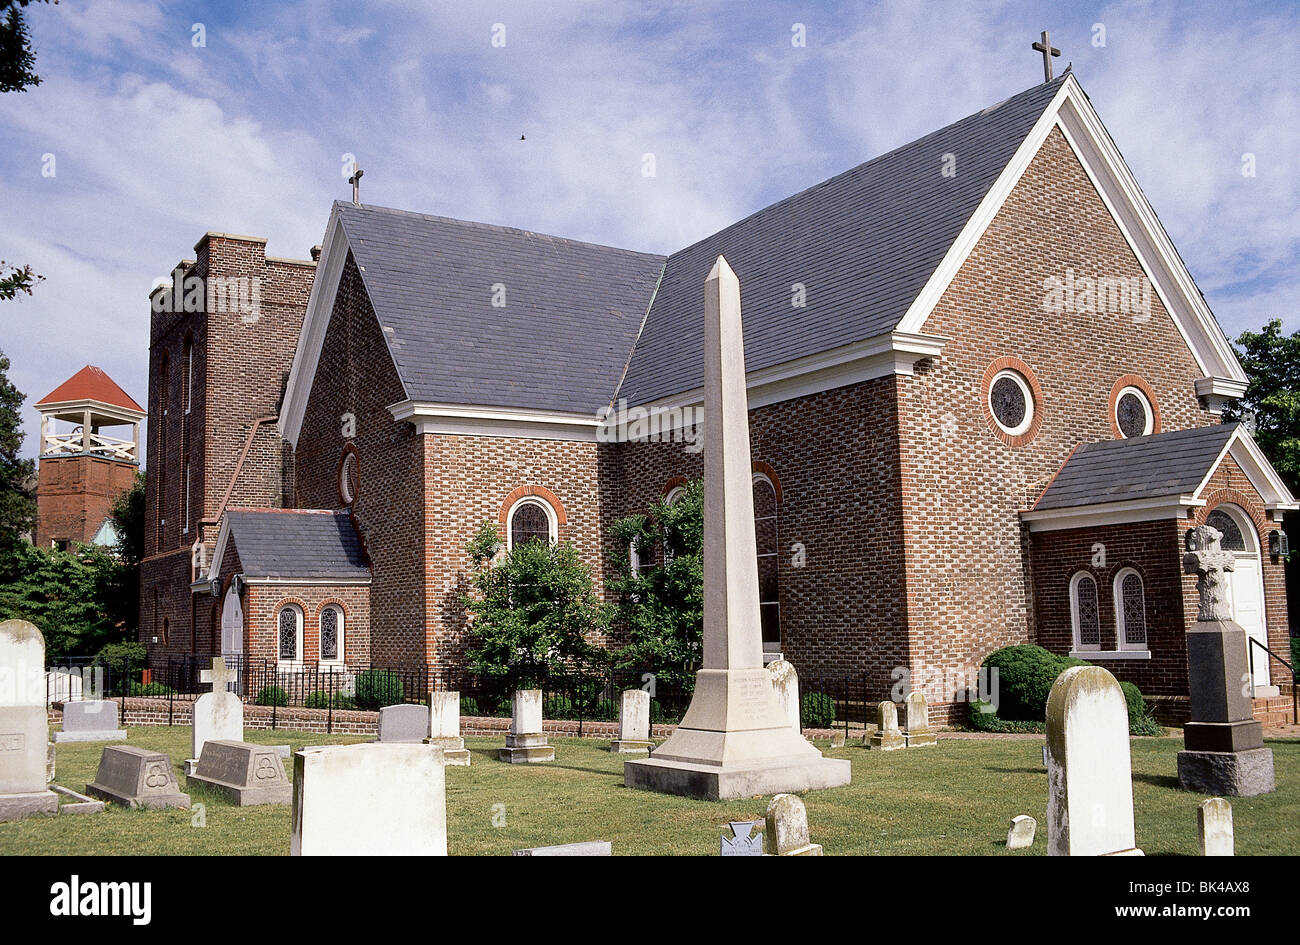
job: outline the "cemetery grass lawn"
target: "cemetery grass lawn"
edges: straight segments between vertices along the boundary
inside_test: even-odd
[[[941,739],[935,748],[876,753],[855,745],[833,750],[817,743],[828,756],[853,760],[852,785],[805,795],[813,841],[824,845],[827,854],[916,855],[1044,855],[1046,777],[1041,765],[1041,739]],[[469,738],[473,766],[448,769],[449,852],[453,855],[505,855],[515,848],[599,839],[612,841],[615,854],[717,855],[721,827],[726,821],[762,819],[768,798],[707,803],[625,789],[621,781],[624,756],[610,755],[605,740],[553,738],[558,760],[541,766],[509,765],[495,759],[502,739]],[[194,804],[204,803],[206,827],[192,826],[197,811],[131,811],[111,806],[100,815],[69,815],[0,824],[0,855],[47,854],[72,855],[287,855],[291,814],[288,806],[234,807],[220,798],[191,791]],[[1196,807],[1202,797],[1178,790],[1174,773],[1182,738],[1132,739],[1137,843],[1149,855],[1197,855]],[[1262,798],[1232,798],[1238,855],[1300,854],[1300,740],[1270,739],[1276,762],[1278,791]],[[56,783],[80,791],[93,779],[104,743],[67,743],[58,747]],[[190,744],[189,727],[130,728],[128,743],[169,753],[184,791],[182,765]],[[362,741],[358,736],[325,736],[298,731],[247,731],[247,740],[264,744],[313,745]],[[1010,817],[1026,812],[1039,820],[1038,837],[1030,850],[1006,851],[1005,838]]]

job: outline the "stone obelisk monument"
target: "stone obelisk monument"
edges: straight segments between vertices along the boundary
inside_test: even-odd
[[[1225,572],[1233,569],[1234,556],[1220,548],[1221,532],[1204,524],[1188,531],[1184,559],[1184,573],[1196,574],[1200,601],[1198,619],[1187,634],[1191,720],[1184,727],[1185,750],[1177,755],[1179,783],[1185,789],[1212,795],[1249,796],[1272,792],[1275,787],[1273,751],[1264,746],[1261,723],[1253,719],[1246,631],[1232,620],[1225,596]]]
[[[705,305],[704,591],[703,662],[688,711],[672,736],[647,759],[625,762],[625,786],[706,799],[730,799],[844,785],[850,782],[850,761],[827,759],[792,728],[783,714],[769,676],[763,665],[745,368],[738,278],[721,255],[706,280]]]

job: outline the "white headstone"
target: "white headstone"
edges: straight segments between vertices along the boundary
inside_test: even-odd
[[[440,752],[426,745],[377,742],[305,749],[294,754],[291,855],[338,855],[447,856],[445,771]]]
[[[1036,819],[1027,815],[1019,815],[1012,818],[1006,844],[1008,849],[1018,849],[1032,846],[1035,838],[1037,823]]]
[[[822,845],[810,843],[806,809],[802,800],[793,794],[777,794],[770,802],[767,809],[764,836],[764,852],[769,855],[782,856],[819,856],[823,854]]]
[[[14,820],[39,813],[55,813],[58,806],[57,796],[47,788],[48,736],[45,683],[44,640],[38,629],[28,621],[10,620],[0,623],[0,821]]]
[[[421,743],[430,735],[431,713],[425,706],[413,704],[396,704],[380,708],[378,719],[378,741],[388,743]]]
[[[510,733],[516,735],[539,734],[543,732],[543,722],[542,691],[537,689],[515,691],[512,698],[512,717]]]
[[[202,695],[195,701],[192,712],[192,746],[191,757],[186,764],[186,774],[192,773],[202,755],[204,744],[209,740],[242,742],[244,735],[244,708],[242,700],[234,693],[227,691],[227,684],[237,678],[237,672],[226,668],[224,658],[217,657],[212,660],[212,669],[201,671],[200,680],[213,685],[213,690]]]
[[[619,711],[619,737],[611,743],[611,753],[647,753],[652,745],[650,738],[650,693],[641,689],[631,689],[621,692]]]
[[[501,760],[513,763],[541,763],[553,761],[555,757],[554,748],[550,746],[543,732],[542,690],[515,690],[512,700],[512,722],[506,738],[506,747],[500,750],[499,755]]]
[[[1128,713],[1124,695],[1113,675],[1100,666],[1079,666],[1066,669],[1056,681],[1049,694],[1046,712],[1048,759],[1048,854],[1078,856],[1126,854],[1141,855],[1135,844]]]
[[[704,561],[703,658],[688,711],[673,734],[648,758],[624,763],[625,786],[708,799],[728,799],[843,785],[851,781],[851,762],[826,758],[791,727],[780,706],[763,662],[745,362],[738,277],[720,255],[704,283]]]
[[[1201,856],[1235,856],[1235,844],[1232,809],[1229,803],[1221,798],[1211,798],[1201,802],[1198,808],[1198,831]]]
[[[928,704],[923,691],[915,690],[908,694],[905,706],[906,712],[904,734],[907,747],[927,747],[937,744],[936,738],[929,728],[928,711]]]
[[[53,739],[55,743],[69,742],[126,740],[127,732],[118,728],[118,704],[103,700],[65,702],[62,711],[62,731],[54,733]]]
[[[428,716],[429,736],[423,741],[443,749],[444,763],[449,766],[469,766],[471,762],[470,752],[464,748],[464,742],[459,733],[460,727],[460,697],[458,691],[430,692],[430,703]]]
[[[784,659],[771,662],[767,667],[780,708],[788,723],[795,732],[801,733],[800,700],[798,675],[793,665]]]

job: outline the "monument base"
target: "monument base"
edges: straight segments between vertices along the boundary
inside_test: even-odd
[[[634,754],[643,753],[648,753],[653,746],[653,742],[644,740],[621,739],[611,741],[610,748],[610,753],[630,753]]]
[[[287,781],[269,786],[246,786],[218,780],[195,774],[186,776],[186,789],[191,790],[196,786],[206,787],[222,795],[233,804],[240,807],[275,804],[286,805],[292,803],[292,785]]]
[[[823,846],[820,844],[808,844],[808,845],[780,854],[763,853],[764,856],[824,856]]]
[[[443,748],[444,764],[450,766],[471,766],[471,753],[465,748],[463,738],[456,736],[441,736],[439,737],[425,737],[424,743]]]
[[[542,734],[506,734],[506,747],[501,749],[499,755],[500,760],[515,764],[529,764],[549,762],[555,760],[554,748],[547,743],[547,737]]]
[[[1185,750],[1201,752],[1240,752],[1263,747],[1262,723],[1252,720],[1231,722],[1187,722],[1184,727]]]
[[[867,737],[866,742],[869,748],[887,751],[906,748],[906,741],[903,735],[898,732],[884,733],[876,732]]]
[[[928,747],[932,747],[937,745],[937,737],[931,732],[927,731],[923,732],[903,733],[907,748]]]
[[[1273,753],[1269,748],[1257,748],[1239,752],[1194,751],[1185,750],[1178,753],[1177,765],[1180,785],[1183,789],[1209,795],[1222,796],[1253,796],[1272,792],[1276,788]]]
[[[778,759],[757,763],[721,766],[652,757],[624,762],[624,782],[626,787],[709,800],[728,800],[783,793],[793,793],[848,785],[851,779],[851,761],[819,757]]]
[[[0,822],[14,821],[37,815],[53,815],[58,813],[58,797],[53,791],[46,790],[34,792],[15,794],[0,794]]]
[[[121,741],[127,740],[127,732],[123,730],[106,730],[102,731],[75,731],[71,732],[59,731],[52,734],[53,743],[74,742]]]
[[[132,808],[160,809],[171,808],[188,809],[190,805],[190,797],[183,793],[170,793],[133,797],[96,783],[91,783],[86,786],[87,795],[125,807]]]

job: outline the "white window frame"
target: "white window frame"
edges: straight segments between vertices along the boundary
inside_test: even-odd
[[[549,540],[552,544],[558,541],[558,517],[554,508],[547,501],[531,494],[516,500],[509,508],[506,518],[506,546],[508,551],[513,549],[513,518],[520,507],[526,505],[535,505],[541,508],[547,517]]]
[[[318,618],[318,662],[329,665],[336,665],[345,663],[345,638],[346,616],[342,607],[335,603],[330,603],[321,608]],[[333,658],[326,658],[323,654],[323,627],[321,620],[326,612],[331,610],[337,613],[337,656]]]
[[[1114,410],[1114,418],[1115,427],[1120,433],[1121,437],[1128,438],[1120,427],[1118,411],[1120,403],[1125,396],[1130,393],[1136,395],[1144,405],[1146,416],[1146,420],[1142,436],[1150,435],[1154,429],[1154,411],[1150,400],[1144,391],[1140,388],[1131,385],[1122,388],[1116,396]]]
[[[349,475],[349,468],[355,468],[357,463],[356,454],[349,450],[344,456],[340,469],[339,491],[345,505],[351,506],[355,502],[356,498]]]
[[[186,370],[186,394],[185,415],[191,414],[192,408],[193,374],[193,362],[194,344],[192,338],[187,341],[186,348],[187,365]]]
[[[999,429],[1009,436],[1018,436],[1027,432],[1033,424],[1036,408],[1031,386],[1028,381],[1019,371],[1008,368],[997,372],[989,383],[986,395],[988,410]],[[1014,427],[1006,427],[997,416],[993,406],[992,395],[998,381],[1005,378],[1011,379],[1022,391],[1026,406],[1025,415],[1021,423]]]
[[[1072,634],[1072,644],[1071,655],[1088,654],[1095,654],[1102,651],[1101,640],[1099,586],[1095,576],[1090,571],[1082,570],[1071,576],[1069,587],[1070,610]],[[1084,644],[1081,640],[1081,614],[1079,604],[1079,586],[1084,578],[1092,580],[1097,598],[1098,640],[1097,644]]]
[[[1116,639],[1119,651],[1148,651],[1150,629],[1147,617],[1145,581],[1135,568],[1125,567],[1116,574],[1112,584],[1113,601],[1115,613]],[[1126,641],[1126,632],[1123,603],[1123,581],[1130,575],[1136,576],[1141,584],[1141,595],[1144,625],[1144,639],[1141,643],[1133,644]]]
[[[286,602],[275,609],[275,624],[277,664],[286,665],[301,665],[303,658],[304,636],[304,612],[302,607],[296,603]],[[280,627],[281,615],[286,610],[290,610],[295,613],[297,626],[296,635],[295,656],[291,659],[284,657],[282,653],[280,635]]]

